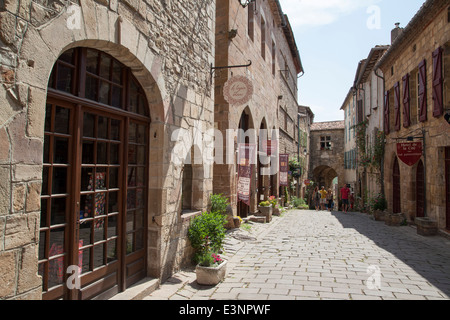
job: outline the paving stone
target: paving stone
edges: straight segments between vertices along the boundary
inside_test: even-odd
[[[440,236],[431,238],[417,237],[416,231],[409,227],[389,228],[370,219],[364,214],[354,213],[344,216],[337,213],[321,212],[320,216],[315,211],[290,211],[282,217],[275,217],[270,224],[258,224],[258,229],[252,229],[251,239],[249,233],[242,230],[227,235],[235,241],[227,241],[228,245],[238,247],[228,256],[230,265],[226,279],[213,289],[201,291],[191,284],[195,281],[195,275],[185,272],[181,286],[170,290],[170,284],[164,284],[149,298],[158,297],[165,299],[182,299],[189,295],[191,299],[246,300],[276,300],[281,298],[303,300],[309,299],[368,300],[407,300],[426,299],[430,300],[449,299],[450,291],[450,274],[447,267],[450,263],[450,243]],[[379,277],[382,290],[372,290],[367,286],[375,280],[371,277]],[[374,265],[379,269],[369,269]]]

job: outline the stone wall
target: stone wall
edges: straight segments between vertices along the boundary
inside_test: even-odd
[[[296,100],[297,91],[289,92],[279,71],[285,69],[284,56],[287,64],[296,81],[296,69],[289,45],[281,27],[279,12],[273,7],[274,1],[256,2],[256,12],[254,18],[253,41],[248,32],[248,12],[251,8],[251,5],[244,10],[237,0],[218,0],[217,4],[216,53],[215,66],[230,66],[247,64],[249,60],[253,63],[250,67],[246,68],[220,70],[215,72],[215,127],[222,132],[224,136],[227,129],[238,129],[240,118],[245,109],[250,116],[250,128],[259,129],[263,122],[268,129],[280,129],[279,123],[281,119],[281,108],[287,111],[292,121],[290,133],[295,140],[282,139],[282,152],[286,144],[286,150],[297,152],[293,126],[297,121],[298,105]],[[223,96],[223,88],[227,80],[234,75],[244,75],[251,79],[254,89],[252,98],[246,105],[234,106],[227,103]],[[221,193],[230,198],[234,214],[236,214],[236,164],[214,165],[214,193]],[[250,212],[256,212],[258,200],[256,196],[257,177],[255,171],[253,185]],[[261,40],[261,18],[266,22],[266,45],[264,46],[265,58],[263,58]],[[272,72],[272,41],[275,45],[275,72]],[[230,39],[229,35],[230,30],[237,30],[236,36]],[[226,144],[224,140],[224,153],[227,153]],[[265,179],[264,185],[268,186],[269,179]],[[280,100],[279,96],[284,96]]]
[[[37,249],[39,241],[40,202],[45,106],[48,78],[58,56],[67,49],[80,46],[94,48],[106,52],[130,68],[144,89],[149,105],[152,122],[150,128],[150,167],[148,205],[148,244],[147,275],[167,279],[187,258],[189,245],[186,241],[187,219],[180,216],[180,184],[183,166],[175,164],[172,159],[177,146],[171,134],[181,127],[192,134],[197,129],[202,133],[197,141],[199,150],[207,150],[207,141],[212,135],[206,131],[213,128],[214,105],[209,76],[210,66],[214,59],[215,1],[112,0],[46,1],[30,1],[6,0],[0,2],[0,66],[1,76],[0,99],[0,227],[0,299],[39,299],[41,295],[41,281],[37,274]],[[205,174],[195,194],[195,205],[200,210],[206,209],[212,188],[212,165],[204,163],[202,170]]]
[[[389,55],[385,57],[380,66],[385,76],[385,84],[386,90],[392,90],[396,82],[400,82],[402,98],[402,77],[408,73],[413,74],[414,70],[418,68],[420,62],[426,59],[427,94],[427,121],[423,122],[413,119],[411,126],[407,128],[403,128],[403,113],[400,114],[401,128],[398,132],[391,126],[390,133],[387,137],[385,161],[385,190],[390,210],[392,210],[393,196],[392,177],[394,161],[397,156],[396,149],[397,142],[407,142],[395,140],[411,135],[416,136],[422,136],[422,129],[425,133],[425,155],[421,159],[425,165],[426,177],[426,209],[428,217],[437,221],[440,228],[445,228],[445,214],[446,208],[445,185],[444,148],[450,146],[450,127],[443,117],[435,118],[433,114],[432,82],[433,68],[432,52],[441,45],[445,50],[444,55],[448,56],[449,52],[450,30],[450,24],[448,20],[448,3],[444,1],[427,1],[426,5],[413,20],[414,28],[405,29],[402,40],[397,43],[395,51],[388,51]],[[410,167],[399,160],[401,179],[401,211],[409,221],[414,221],[416,214],[416,173],[417,165]],[[444,109],[449,111],[448,98],[450,94],[448,83],[450,83],[449,72],[444,72],[445,77],[444,84],[444,97],[445,101]],[[444,68],[448,68],[448,63],[444,60]],[[418,116],[412,110],[412,115]],[[393,102],[390,107],[393,109]]]

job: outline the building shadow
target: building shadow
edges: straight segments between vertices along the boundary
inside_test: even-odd
[[[384,221],[374,221],[367,214],[351,212],[345,215],[343,212],[332,212],[331,214],[339,221],[344,228],[349,229],[353,229],[369,239],[377,246],[382,249],[391,254],[401,261],[419,275],[424,278],[432,285],[440,290],[445,294],[450,297],[450,240],[442,236],[425,237],[417,234],[416,228],[409,226],[394,227],[385,225]],[[402,269],[401,267],[390,270],[386,270],[384,265],[381,271],[383,277],[383,271],[387,273],[395,271],[401,279],[405,278],[406,274],[401,275]],[[376,265],[376,256],[372,255],[373,265]],[[414,285],[413,278],[408,284]],[[420,289],[427,290],[422,288],[417,287],[417,292]]]

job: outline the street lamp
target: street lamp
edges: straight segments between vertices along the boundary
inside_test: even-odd
[[[245,8],[251,3],[255,1],[256,0],[239,0],[240,5],[244,8]]]

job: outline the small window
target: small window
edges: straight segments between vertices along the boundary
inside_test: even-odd
[[[272,39],[272,74],[275,75],[276,69],[276,47],[274,42]]]
[[[255,8],[255,3],[253,2],[249,4],[248,9],[248,35],[251,40],[254,41],[254,26]]]
[[[321,146],[321,151],[323,151],[327,150],[327,151],[332,149],[331,138],[331,136],[327,136],[325,137],[321,137],[320,148]]]
[[[261,17],[261,55],[264,60],[265,60],[266,48],[266,25],[265,21],[263,17]]]

